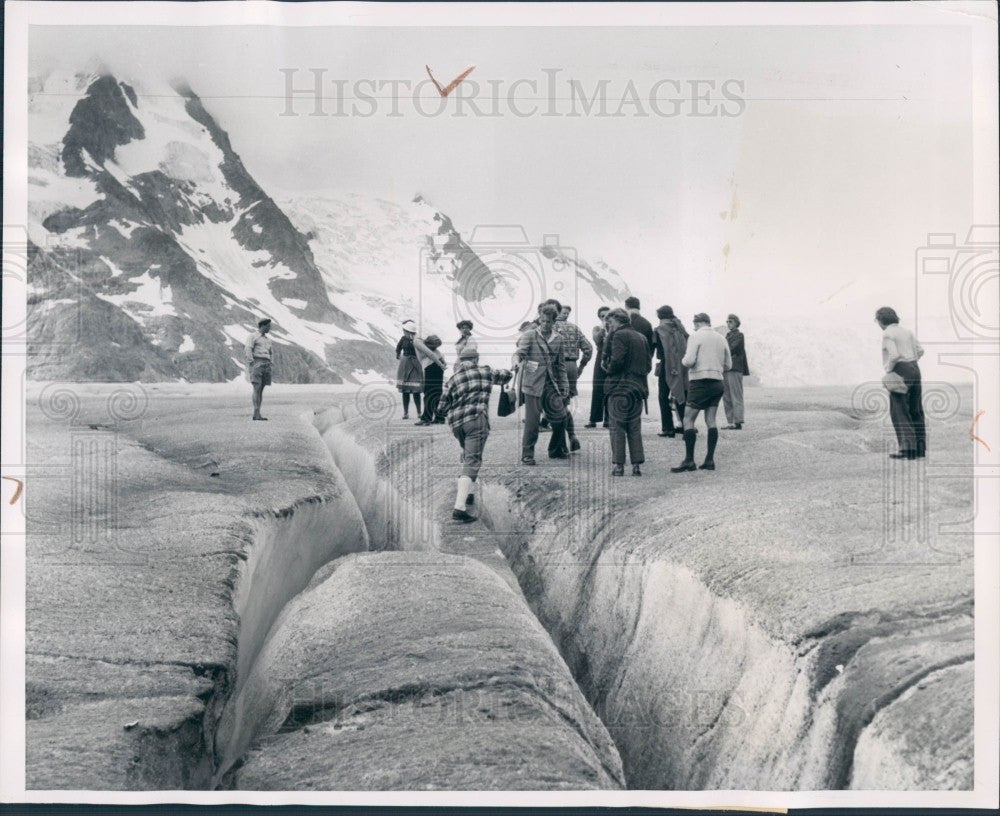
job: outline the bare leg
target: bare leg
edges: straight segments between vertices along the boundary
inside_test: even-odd
[[[253,419],[258,420],[264,420],[260,412],[262,401],[262,396],[264,385],[261,383],[253,383],[253,393],[252,400],[254,412],[253,415]]]

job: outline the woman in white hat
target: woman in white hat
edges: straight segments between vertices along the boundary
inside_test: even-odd
[[[423,389],[423,371],[413,341],[417,331],[417,325],[411,320],[407,320],[402,324],[403,334],[396,346],[396,357],[398,361],[396,387],[402,393],[403,407],[403,420],[409,419],[409,408],[411,394],[417,412],[421,412],[421,399],[420,395]]]

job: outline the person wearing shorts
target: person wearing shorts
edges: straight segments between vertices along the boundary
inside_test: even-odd
[[[261,414],[262,395],[264,387],[272,384],[272,370],[273,344],[271,338],[267,336],[271,328],[271,319],[263,318],[258,321],[258,331],[250,337],[245,345],[245,359],[248,369],[249,378],[253,388],[252,400],[253,408],[253,414],[252,419],[256,421],[267,421]]]
[[[684,427],[685,457],[681,464],[670,469],[675,473],[693,471],[697,469],[715,470],[714,454],[718,439],[718,429],[716,423],[716,413],[724,392],[723,374],[732,367],[732,358],[728,343],[724,337],[713,330],[709,316],[703,312],[694,316],[694,331],[689,338],[682,363],[689,371],[689,382],[683,423]],[[695,421],[703,410],[707,429],[707,454],[702,466],[695,465],[694,456],[696,438]]]

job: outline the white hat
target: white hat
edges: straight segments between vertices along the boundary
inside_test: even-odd
[[[402,329],[407,332],[417,333],[417,326],[412,320],[408,320],[402,323]]]

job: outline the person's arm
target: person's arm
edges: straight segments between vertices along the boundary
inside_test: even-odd
[[[533,331],[529,329],[519,335],[516,346],[515,354],[520,362],[528,357],[532,343]]]
[[[251,335],[245,344],[244,352],[245,362],[249,365],[253,359],[253,349],[256,337],[256,335]]]
[[[620,332],[616,332],[611,338],[611,350],[608,362],[607,373],[612,376],[618,375],[624,370],[626,359],[626,345]]]
[[[395,352],[396,359],[399,359],[403,346],[404,342],[404,338],[401,337],[397,343],[396,347]]]
[[[457,372],[448,379],[443,388],[437,404],[436,411],[437,415],[442,416],[446,415],[450,407],[450,403],[452,398],[453,384],[456,378],[460,375]]]
[[[666,353],[659,332],[654,331],[653,344],[654,342],[654,353],[657,358],[665,363],[666,359]]]
[[[581,373],[589,362],[594,352],[593,346],[587,339],[582,331],[577,326],[576,331],[578,346],[582,353],[582,357],[579,368]]]
[[[683,366],[687,368],[691,368],[696,364],[698,355],[698,344],[697,331],[689,336],[686,349],[685,354],[681,361]]]
[[[924,354],[924,349],[919,343],[913,334],[913,343],[916,355],[918,361]]]
[[[730,371],[733,367],[733,357],[728,342],[724,347],[724,359],[723,372]]]
[[[892,371],[895,364],[901,357],[898,347],[893,338],[887,335],[883,335],[883,343],[882,343],[884,363],[884,369],[888,372]]]
[[[510,381],[512,375],[512,371],[504,369],[491,369],[491,382],[494,384],[503,385]]]
[[[563,346],[563,342],[561,338],[555,342],[556,347],[553,351],[552,368],[558,390],[564,399],[568,399],[569,395],[569,390],[568,373],[565,360],[565,350]]]

